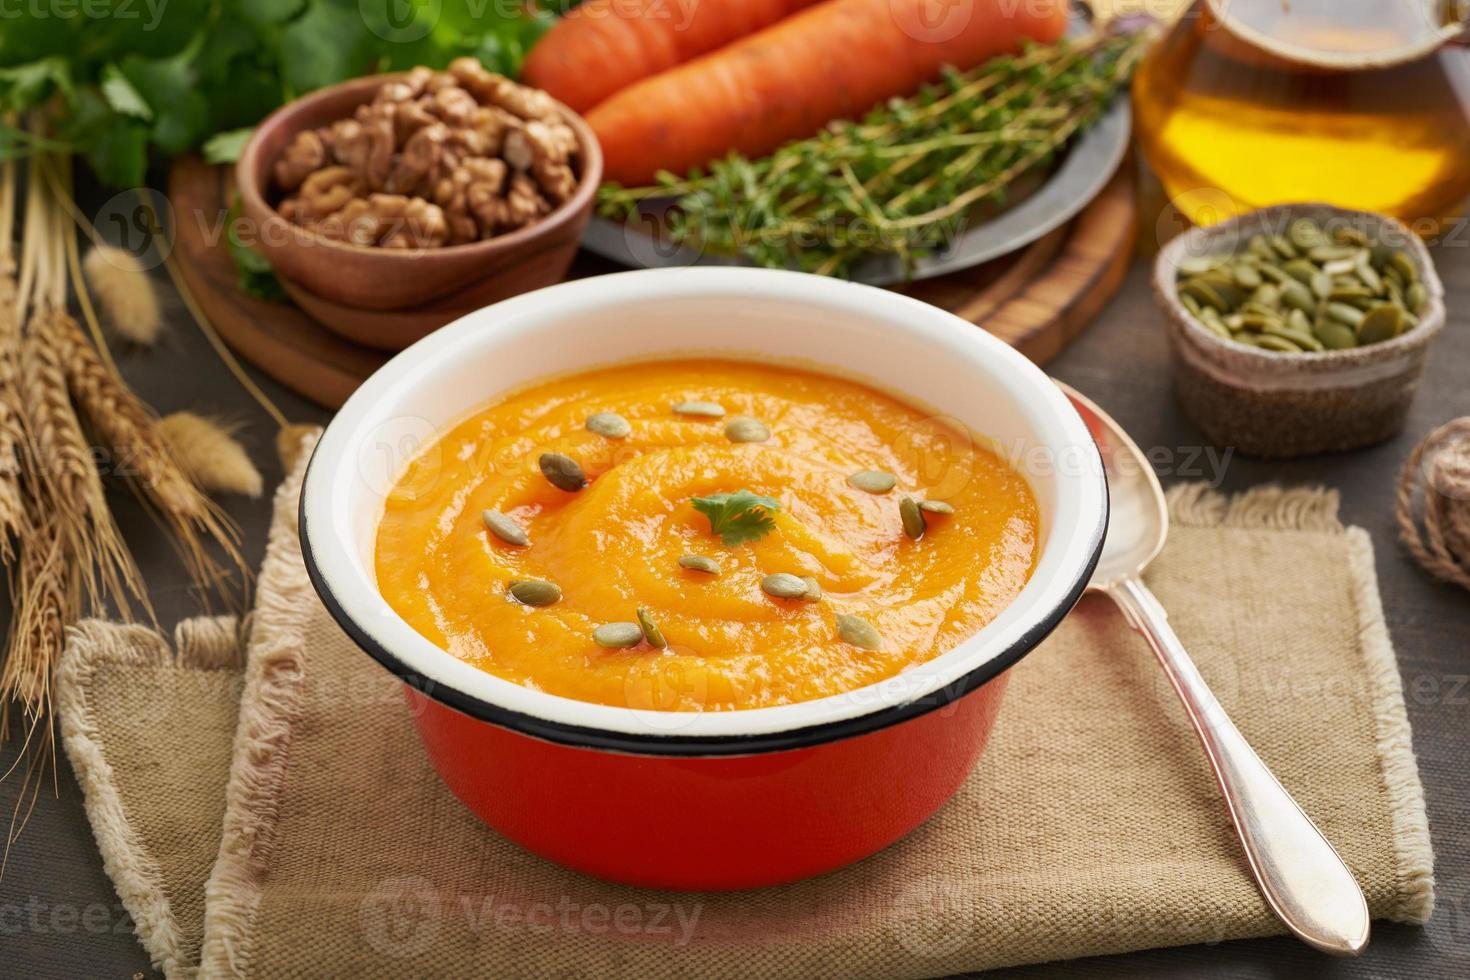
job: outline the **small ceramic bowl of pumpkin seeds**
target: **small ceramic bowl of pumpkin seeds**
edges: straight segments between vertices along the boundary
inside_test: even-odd
[[[1282,457],[1356,448],[1385,440],[1401,430],[1425,361],[1427,348],[1444,323],[1443,290],[1425,245],[1404,224],[1386,216],[1314,203],[1268,207],[1207,228],[1196,228],[1173,239],[1159,252],[1153,290],[1168,319],[1178,394],[1184,410],[1212,441],[1257,456]]]

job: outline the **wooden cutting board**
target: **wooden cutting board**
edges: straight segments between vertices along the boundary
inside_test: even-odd
[[[943,308],[993,333],[1038,363],[1046,363],[1082,331],[1122,283],[1131,256],[1136,228],[1133,182],[1126,164],[1098,197],[1072,221],[1016,253],[965,271],[900,287],[900,291]],[[326,407],[337,408],[363,380],[392,355],[342,339],[293,306],[250,298],[238,291],[232,258],[217,234],[229,205],[230,168],[206,165],[199,157],[182,157],[172,166],[167,193],[176,215],[194,215],[218,220],[176,220],[175,252],[183,278],[219,333],[242,357],[285,386]],[[569,277],[590,276],[618,270],[613,264],[584,252],[576,260]]]

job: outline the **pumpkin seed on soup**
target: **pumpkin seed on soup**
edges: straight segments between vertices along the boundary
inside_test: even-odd
[[[544,453],[539,457],[538,465],[544,477],[554,486],[566,492],[577,492],[584,488],[588,482],[579,464],[568,456],[558,453]]]
[[[786,573],[774,573],[764,577],[761,582],[761,589],[772,597],[786,599],[801,598],[807,593],[807,583],[800,577]]]
[[[585,423],[587,430],[607,438],[621,439],[627,437],[631,432],[631,426],[627,419],[615,412],[598,412],[588,417]]]
[[[717,403],[706,401],[687,401],[673,405],[672,410],[675,414],[698,417],[713,418],[722,418],[725,414],[725,409]]]
[[[744,415],[731,417],[725,425],[724,433],[729,440],[736,443],[751,443],[764,442],[771,437],[770,429],[762,422],[754,418]]]
[[[814,577],[809,576],[805,576],[801,578],[805,584],[806,590],[802,597],[808,601],[820,601],[823,596],[823,591],[820,584]]]
[[[951,515],[955,513],[955,508],[950,504],[944,501],[928,500],[918,502],[919,509],[924,512],[945,515]]]
[[[917,503],[911,497],[905,497],[900,502],[899,511],[904,531],[907,536],[914,540],[919,540],[925,532],[926,524],[924,517]]]
[[[837,635],[843,641],[868,651],[880,651],[882,644],[881,636],[873,626],[857,616],[846,614],[836,614],[835,621]]]
[[[509,544],[522,547],[529,546],[530,540],[525,530],[510,517],[498,511],[487,509],[482,512],[482,518],[486,526],[496,537]]]
[[[863,470],[855,473],[848,477],[847,482],[855,488],[871,494],[883,494],[888,492],[896,486],[897,479],[895,475],[886,471],[874,470]]]
[[[598,626],[592,633],[593,642],[606,649],[624,649],[636,646],[644,639],[643,627],[638,622],[615,622]]]
[[[682,568],[718,576],[721,572],[721,567],[716,561],[704,556],[692,554],[685,554],[678,559],[678,563]]]
[[[520,603],[534,607],[541,607],[553,604],[562,598],[562,590],[556,584],[548,581],[527,579],[513,581],[509,587],[509,594]]]
[[[653,647],[657,649],[666,649],[669,644],[659,628],[643,608],[637,608],[636,613],[643,638]]]

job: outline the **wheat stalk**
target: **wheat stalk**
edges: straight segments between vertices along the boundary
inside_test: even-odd
[[[236,534],[221,510],[198,487],[176,460],[153,411],[106,365],[75,319],[59,309],[37,326],[60,354],[69,391],[95,433],[108,445],[121,472],[158,511],[179,546],[179,550],[195,581],[202,586],[221,586],[227,577],[210,556],[205,539],[214,541],[238,567],[244,568]]]
[[[6,161],[0,174],[0,562],[8,567],[14,558],[14,543],[22,533],[25,513],[21,481],[21,455],[26,445],[22,409],[18,394],[20,369],[19,358],[20,323],[17,305],[18,297],[11,247],[14,213],[15,178],[13,161]]]
[[[26,446],[22,407],[18,397],[20,378],[19,322],[16,307],[16,284],[8,269],[0,268],[0,562],[8,566],[14,557],[14,543],[23,531],[25,511],[21,477],[21,455]],[[4,226],[0,223],[0,233],[4,233]]]

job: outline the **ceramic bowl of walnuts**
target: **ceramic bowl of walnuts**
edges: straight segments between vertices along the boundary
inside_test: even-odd
[[[460,58],[442,72],[426,68],[351,80],[295,100],[260,123],[241,155],[235,173],[243,215],[257,225],[256,247],[271,263],[288,292],[311,316],[352,339],[377,347],[400,348],[438,326],[486,304],[562,280],[575,254],[601,177],[601,154],[592,132],[580,117],[545,93],[489,72],[474,58]]]

